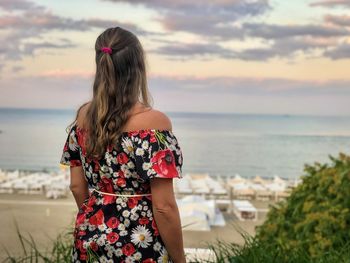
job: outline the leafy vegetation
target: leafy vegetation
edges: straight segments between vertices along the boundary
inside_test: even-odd
[[[305,165],[305,169],[306,175],[302,175],[302,183],[295,188],[289,198],[285,201],[279,202],[277,206],[271,206],[266,221],[262,225],[257,227],[257,237],[261,242],[271,244],[277,247],[281,247],[285,252],[287,257],[296,250],[300,250],[304,251],[312,258],[322,258],[329,251],[342,251],[343,249],[350,240],[350,157],[340,153],[338,159],[330,156],[331,164],[324,164],[316,163],[313,165]]]

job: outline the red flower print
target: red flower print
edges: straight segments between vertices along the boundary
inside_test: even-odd
[[[132,243],[128,243],[126,244],[122,247],[122,251],[124,255],[128,256],[132,255],[135,251],[135,249]]]
[[[89,218],[89,223],[96,226],[102,224],[104,221],[104,214],[102,210],[101,209],[97,211],[94,215]]]
[[[80,146],[82,150],[82,154],[85,155],[86,155],[85,140],[86,139],[85,132],[82,130],[78,128],[77,128],[76,132],[77,136],[77,141]]]
[[[149,223],[149,219],[147,217],[146,217],[139,218],[139,222],[138,220],[139,224],[148,224]]]
[[[126,186],[126,182],[125,178],[117,178],[116,183],[119,187],[125,187]]]
[[[92,195],[93,196],[89,196],[91,197],[89,198],[87,206],[89,207],[94,205],[96,202],[96,196]]]
[[[156,263],[156,261],[151,258],[150,258],[143,260],[142,263]]]
[[[69,149],[68,142],[68,140],[64,145],[64,149],[62,150],[67,151]]]
[[[154,219],[152,221],[152,228],[154,229],[154,233],[157,237],[159,234],[159,233],[157,225]]]
[[[129,197],[128,201],[127,202],[128,207],[130,208],[134,208],[138,203],[138,198],[134,197]]]
[[[129,158],[126,153],[122,152],[117,155],[117,160],[119,164],[126,164],[129,160]]]
[[[133,131],[129,131],[128,134],[130,136],[134,136],[139,134],[139,131],[137,130]]]
[[[79,258],[80,260],[84,260],[84,262],[87,258],[87,254],[85,253],[81,253],[83,254],[80,254]]]
[[[163,149],[165,150],[160,150],[156,152],[156,153],[151,159],[152,167],[157,174],[161,177],[168,178],[173,178],[177,176],[178,175],[178,171],[176,169],[175,161],[173,152],[169,149]]]
[[[150,137],[150,143],[153,143],[157,141],[157,140],[154,134],[153,133]]]
[[[109,152],[111,152],[113,149],[113,145],[111,144],[110,143],[107,147],[106,151]]]
[[[114,243],[119,239],[119,235],[117,233],[113,232],[112,232],[107,235],[107,239],[110,243]]]
[[[93,211],[93,208],[91,207],[87,207],[86,205],[86,208],[84,212],[87,213],[89,213]]]
[[[116,199],[116,196],[106,195],[104,195],[103,198],[103,204],[105,205],[115,203]]]
[[[76,226],[81,224],[84,223],[86,216],[86,214],[84,213],[78,213],[76,219]]]
[[[99,181],[98,185],[100,189],[100,191],[110,193],[114,193],[114,189],[113,184],[114,186],[112,179],[105,176],[102,176],[100,182]]]
[[[80,160],[70,160],[70,165],[74,167],[75,166],[81,166],[82,164]]]
[[[94,170],[93,168],[94,172],[98,172],[100,169],[100,165],[98,161],[94,159],[93,162],[95,165],[94,166]]]
[[[152,131],[145,129],[144,130],[140,130],[139,134],[141,139],[143,139],[147,137],[149,133],[150,134],[152,135]]]
[[[79,236],[85,236],[86,235],[86,231],[81,230],[76,234]]]
[[[125,178],[124,172],[120,170],[119,172],[118,170],[118,175],[117,176],[121,178]]]
[[[114,228],[113,229],[118,227],[118,226],[120,222],[117,217],[112,217],[107,221],[106,225],[110,228]]]
[[[93,240],[90,244],[90,246],[93,251],[97,251],[98,250],[98,246],[96,242],[94,241]]]
[[[76,246],[82,253],[86,253],[86,250],[83,245],[83,241],[79,239],[76,239]]]

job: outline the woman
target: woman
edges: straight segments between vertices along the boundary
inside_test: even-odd
[[[60,163],[70,166],[71,179],[70,188],[76,201],[79,211],[76,216],[72,262],[185,262],[181,224],[173,190],[172,178],[182,178],[182,170],[183,156],[177,139],[173,133],[170,119],[163,113],[150,107],[147,85],[145,61],[143,48],[135,35],[124,29],[118,27],[106,29],[98,38],[95,45],[96,55],[96,73],[93,88],[93,99],[79,108],[74,121],[70,127]]]

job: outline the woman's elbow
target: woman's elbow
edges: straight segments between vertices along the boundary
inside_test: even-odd
[[[153,204],[153,210],[157,213],[164,216],[169,216],[173,213],[176,212],[177,208],[177,204],[173,202],[163,202],[159,203]]]

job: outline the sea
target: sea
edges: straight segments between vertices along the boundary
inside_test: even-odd
[[[350,116],[308,116],[211,113],[177,112],[165,112],[172,122],[173,132],[177,138],[183,154],[182,173],[207,173],[211,175],[233,176],[237,174],[247,178],[251,178],[256,176],[269,177],[278,176],[289,179],[296,179],[305,174],[303,165],[317,162],[330,163],[329,156],[337,156],[341,152],[350,155]],[[60,167],[59,163],[67,135],[66,128],[75,118],[76,110],[32,109],[0,108],[0,168],[8,170],[58,171]]]

